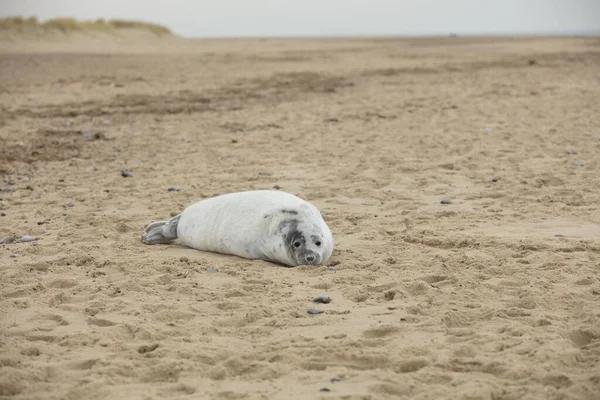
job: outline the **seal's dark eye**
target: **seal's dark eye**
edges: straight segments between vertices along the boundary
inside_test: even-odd
[[[297,242],[293,242],[295,243],[293,244],[295,248],[297,248],[301,246],[301,242],[299,241],[295,241]]]
[[[315,246],[321,246],[321,242],[319,241],[318,240],[315,244],[317,245]]]

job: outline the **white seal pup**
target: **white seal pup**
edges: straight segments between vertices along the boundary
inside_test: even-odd
[[[310,203],[286,192],[262,190],[227,194],[203,200],[189,206],[182,213],[168,221],[155,222],[148,225],[141,239],[144,244],[167,243],[177,238],[186,246],[194,249],[233,255],[249,259],[260,259],[277,262],[289,266],[322,264],[330,258],[334,245],[332,234],[317,208]]]

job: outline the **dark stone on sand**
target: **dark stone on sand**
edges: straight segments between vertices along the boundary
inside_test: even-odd
[[[121,176],[126,178],[127,177],[131,177],[133,176],[131,172],[125,170],[121,170]]]
[[[528,65],[533,65],[537,64],[537,61],[534,59],[532,59],[528,61]]]
[[[273,189],[279,190],[282,188],[278,185],[275,185],[274,184]]]
[[[447,205],[452,204],[452,201],[448,199],[445,199],[441,201],[441,204],[443,204]]]
[[[331,383],[339,382],[342,380],[339,378],[335,377],[330,379]]]
[[[330,116],[327,120],[327,122],[339,122],[339,119],[336,117]]]
[[[180,189],[172,187],[168,188],[168,191],[171,192],[179,192],[180,190]]]
[[[310,308],[307,310],[308,314],[313,315],[321,314],[324,312],[321,310]]]
[[[323,392],[328,392],[332,391],[328,388],[324,387],[325,388],[321,388],[320,391]]]
[[[313,301],[314,302],[316,303],[327,304],[331,302],[331,298],[330,297],[325,295],[321,295],[314,298]]]
[[[0,216],[4,217],[5,215],[6,217],[6,213],[2,212],[1,211]]]

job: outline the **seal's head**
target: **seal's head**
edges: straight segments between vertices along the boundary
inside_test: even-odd
[[[296,265],[315,265],[320,264],[327,260],[331,255],[333,247],[333,240],[330,232],[325,232],[319,226],[306,221],[293,219],[284,222],[282,232],[283,233],[284,247],[289,259]]]

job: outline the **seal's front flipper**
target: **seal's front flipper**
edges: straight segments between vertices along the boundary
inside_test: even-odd
[[[163,221],[151,223],[151,224],[147,226],[146,230],[141,239],[143,243],[148,244],[158,244],[167,243],[174,239],[178,238],[177,231],[177,226],[181,215],[178,215],[167,222]]]

